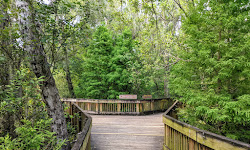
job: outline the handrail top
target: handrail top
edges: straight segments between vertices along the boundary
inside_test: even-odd
[[[87,120],[84,127],[83,126],[83,130],[79,133],[77,134],[80,136],[77,136],[77,140],[73,146],[71,150],[79,150],[81,149],[82,143],[85,139],[90,129],[92,122],[92,117],[87,113],[82,110],[77,104],[73,103],[71,104],[73,105],[79,109],[87,118]]]
[[[109,103],[113,102],[118,103],[116,102],[123,103],[140,103],[152,101],[157,101],[167,99],[169,98],[153,99],[146,99],[140,100],[130,99],[132,100],[128,99],[91,99],[75,98],[63,98],[62,101],[73,102],[84,102],[99,103]]]
[[[83,114],[84,112],[84,114],[88,119],[89,120],[93,121],[92,120],[92,117],[87,113],[80,107],[75,103],[71,103],[78,108]]]
[[[248,149],[250,148],[250,144],[246,143],[236,140],[231,139],[224,136],[220,135],[204,130],[200,129],[196,127],[186,123],[178,120],[168,115],[168,114],[179,101],[177,99],[174,104],[163,114],[163,118],[164,117],[171,120],[171,121],[180,125],[184,127],[190,128],[191,129],[196,130],[197,133],[201,133],[204,136],[210,137],[223,141],[230,143],[232,143],[234,145],[241,147],[248,148]]]

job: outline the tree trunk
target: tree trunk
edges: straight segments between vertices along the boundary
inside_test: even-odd
[[[5,111],[3,115],[3,119],[0,120],[0,121],[2,128],[3,126],[1,135],[4,136],[8,133],[12,138],[14,138],[16,137],[15,130],[15,124],[14,113],[11,111]],[[2,86],[1,89],[3,92],[7,89],[7,85],[11,84],[10,83],[10,74],[9,69],[10,64],[7,62],[0,64],[1,69],[0,78],[0,85]],[[2,98],[0,94],[0,99]]]
[[[76,98],[74,91],[72,82],[71,77],[69,66],[68,54],[67,51],[66,47],[64,47],[65,59],[65,63],[66,65],[65,70],[66,74],[66,78],[68,86],[69,93],[71,97],[72,98]]]
[[[1,32],[8,31],[6,32],[10,33],[10,30],[8,29],[11,25],[11,21],[7,11],[8,9],[8,3],[6,2],[1,2],[2,6],[0,7],[1,11],[0,10],[1,13],[4,17],[5,18],[1,20],[0,25],[0,29],[2,36],[0,43],[1,47],[1,51],[5,51],[3,53],[5,56],[5,58],[10,57],[8,58],[13,58],[12,55],[12,53],[10,49],[8,49],[8,47],[10,44],[10,40],[3,37],[9,36]],[[0,68],[0,89],[3,93],[6,91],[7,87],[10,83],[11,78],[12,76],[12,72],[11,72],[14,62],[10,61],[6,59],[7,60],[1,61]],[[2,136],[6,135],[7,133],[13,138],[17,137],[16,136],[15,131],[15,118],[14,120],[15,115],[12,111],[8,111],[8,110],[4,112],[3,117],[0,122],[3,128],[2,131]],[[1,96],[0,94],[0,101],[2,101],[5,97],[6,96],[2,97]],[[3,54],[1,53],[0,53],[1,56]]]
[[[169,86],[168,88],[169,82],[168,77],[169,79],[169,75],[168,71],[167,71],[164,81],[164,95],[167,99],[168,98],[170,97],[169,90]]]
[[[58,141],[63,140],[68,140],[68,136],[66,124],[66,120],[64,116],[64,112],[63,108],[62,103],[59,96],[58,90],[55,84],[55,81],[50,70],[44,50],[44,48],[40,40],[39,31],[38,33],[39,26],[35,20],[36,16],[34,8],[31,0],[16,0],[16,7],[20,10],[18,19],[20,24],[20,28],[24,45],[24,49],[29,53],[30,59],[30,63],[32,70],[35,74],[37,78],[44,77],[44,81],[41,82],[40,87],[42,91],[42,96],[45,103],[47,107],[48,114],[53,120],[51,127],[52,127],[52,131],[56,133]],[[66,142],[66,145],[61,148],[63,149],[69,149],[70,147],[69,142]]]
[[[164,96],[168,98],[170,98],[169,89],[169,83],[170,69],[170,59],[169,61],[170,54],[170,50],[168,50],[167,61],[167,66],[165,67],[166,71],[165,69],[166,73],[166,75],[164,79]]]

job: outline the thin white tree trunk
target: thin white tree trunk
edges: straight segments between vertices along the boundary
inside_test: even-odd
[[[57,136],[58,141],[63,140],[67,140],[68,136],[66,124],[66,120],[64,116],[64,112],[61,100],[60,99],[57,87],[56,87],[54,78],[53,77],[48,63],[46,57],[43,46],[40,40],[40,36],[38,30],[40,28],[36,21],[36,16],[32,2],[32,0],[16,0],[16,5],[19,10],[19,19],[20,29],[23,41],[24,42],[23,47],[28,53],[30,57],[30,63],[31,67],[37,78],[41,77],[43,76],[45,80],[41,82],[40,89],[41,87],[43,98],[46,104],[48,113],[51,118],[53,118],[52,128],[53,132],[55,132]],[[63,149],[69,149],[69,142],[66,142],[67,144],[61,148]]]

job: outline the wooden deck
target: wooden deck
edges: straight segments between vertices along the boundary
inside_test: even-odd
[[[91,149],[94,150],[163,150],[164,130],[164,125],[162,122],[162,113],[157,113],[159,114],[155,114],[144,116],[135,116],[101,115],[91,115],[93,121],[91,135]]]

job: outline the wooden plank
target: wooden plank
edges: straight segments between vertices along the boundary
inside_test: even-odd
[[[107,111],[103,112],[105,111],[101,112],[98,113],[94,111],[83,111],[90,114],[94,114],[109,115],[140,115],[140,113],[134,112],[105,112]]]
[[[164,124],[164,141],[163,145],[167,145],[167,139],[168,135],[167,130],[168,128],[166,124]]]
[[[91,103],[87,103],[87,110],[90,111],[91,111]]]
[[[117,112],[121,112],[121,103],[118,103],[117,106]]]
[[[93,115],[93,122],[91,142],[93,150],[151,150],[162,150],[162,146],[164,133],[164,124],[161,123],[161,118],[162,118],[161,114],[153,114],[155,115],[144,116],[146,115],[138,116],[113,116],[107,115],[103,116],[97,115]]]
[[[189,150],[195,150],[194,143],[195,145],[194,140],[190,139],[189,139],[188,144],[189,142]]]
[[[150,110],[153,111],[154,111],[154,102],[152,100],[150,103]]]
[[[98,104],[100,105],[100,112],[104,111],[103,110],[103,104],[102,103]]]
[[[170,127],[166,125],[167,129],[166,145],[169,147],[170,147],[170,137],[171,139],[170,131]]]
[[[176,150],[177,146],[177,137],[175,129],[174,131],[173,129],[174,141],[173,143],[174,145],[173,149]]]
[[[217,138],[212,137],[208,135],[204,135],[196,130],[197,129],[190,127],[192,126],[185,126],[175,122],[165,117],[163,117],[163,122],[172,128],[180,132],[184,135],[185,135],[194,140],[201,144],[213,149],[218,150],[247,150],[247,148],[245,148],[239,147],[234,145],[229,142],[226,142]],[[195,144],[193,143],[192,142],[190,146],[189,144],[189,149],[190,147],[195,149]],[[189,141],[191,141],[190,139]]]
[[[202,135],[201,133],[197,133],[197,142],[198,142],[210,148],[217,150],[247,150],[247,149],[240,147],[236,147],[238,146],[233,145],[230,143],[225,142],[218,139],[207,136]]]
[[[143,106],[145,104],[140,104],[140,112],[141,112],[145,111],[142,109],[144,109]]]
[[[139,105],[141,104],[137,103],[136,104],[136,112],[138,112],[139,114],[140,110],[140,106]]]
[[[172,144],[173,146],[173,136],[172,131],[173,131],[171,127],[170,130],[170,135],[169,148],[172,149],[173,149]]]
[[[99,108],[99,104],[97,102],[96,105],[96,110],[94,111],[98,112],[99,111],[98,106]]]
[[[167,125],[176,130],[189,137],[195,140],[196,138],[196,130],[194,130],[194,129],[183,126],[180,125],[176,123],[171,120],[166,118],[167,117],[163,117],[163,123],[167,124]]]

